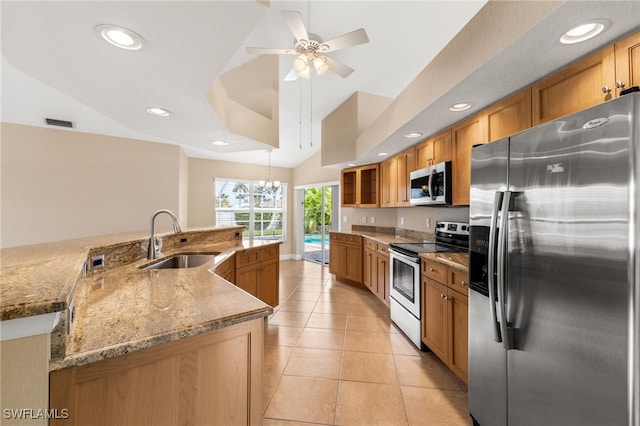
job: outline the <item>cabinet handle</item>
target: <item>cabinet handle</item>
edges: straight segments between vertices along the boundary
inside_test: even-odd
[[[469,284],[467,281],[461,281],[461,285],[467,287]]]
[[[431,267],[429,270],[431,272],[435,272],[436,270],[435,269]]]
[[[616,81],[615,87],[620,89],[621,88],[625,87],[625,83],[621,81]]]
[[[607,94],[611,92],[611,88],[610,88],[607,86],[603,86],[601,90],[603,92],[601,93]]]

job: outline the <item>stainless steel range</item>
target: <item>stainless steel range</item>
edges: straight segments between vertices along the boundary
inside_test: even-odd
[[[439,221],[436,225],[435,241],[427,241],[412,243],[390,243],[390,311],[392,320],[418,348],[422,349],[421,336],[421,312],[420,253],[457,252],[467,252],[469,244],[469,223]]]

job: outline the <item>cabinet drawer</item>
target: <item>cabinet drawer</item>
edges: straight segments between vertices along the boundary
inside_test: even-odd
[[[449,287],[465,295],[468,295],[468,290],[469,282],[468,273],[459,270],[453,269],[449,269],[448,279],[448,283]]]
[[[447,283],[447,267],[440,263],[422,259],[422,274],[441,283]]]
[[[362,238],[360,235],[356,235],[344,234],[344,242],[348,244],[362,245]]]
[[[236,267],[239,268],[257,263],[260,261],[260,251],[257,249],[250,249],[252,250],[247,250],[236,253]]]
[[[376,242],[368,238],[364,238],[363,241],[364,247],[367,248],[371,249],[376,250]]]
[[[266,247],[264,247],[260,250],[261,256],[261,261],[264,261],[279,257],[279,246],[278,244],[274,244]]]
[[[330,241],[340,242],[344,242],[345,240],[345,234],[337,233],[330,233]]]
[[[383,255],[389,255],[389,252],[388,245],[383,243],[377,243],[376,246],[377,252]]]

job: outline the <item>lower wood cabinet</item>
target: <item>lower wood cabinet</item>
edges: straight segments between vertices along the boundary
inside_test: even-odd
[[[461,379],[466,383],[468,379],[468,281],[467,273],[449,268],[437,262],[426,261],[422,259],[422,341]]]
[[[236,262],[235,280],[234,284],[244,290],[271,306],[277,306],[279,303],[279,244],[271,244],[263,247],[258,247],[236,252],[235,256]]]
[[[358,235],[334,232],[330,232],[329,263],[329,272],[339,277],[362,284],[363,274],[363,260],[362,237]]]
[[[263,338],[264,320],[259,318],[220,329],[85,365],[50,372],[50,409],[68,410],[68,419],[50,419],[50,425],[136,426],[146,425],[261,425],[263,415],[262,388]]]
[[[380,243],[368,238],[363,238],[364,249],[363,284],[384,303],[389,307],[389,261],[390,263],[388,248],[387,244]]]

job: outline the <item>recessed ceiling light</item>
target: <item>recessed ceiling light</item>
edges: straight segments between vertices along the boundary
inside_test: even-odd
[[[142,48],[145,42],[142,37],[133,31],[126,28],[108,24],[103,24],[95,27],[94,31],[102,37],[107,42],[117,47],[128,50],[138,50]]]
[[[419,137],[423,135],[423,133],[419,132],[410,132],[405,135],[405,137],[410,138],[415,138]]]
[[[220,146],[225,146],[229,145],[229,142],[219,140],[215,140],[211,142],[213,145]]]
[[[352,167],[356,166],[356,163],[348,163],[347,166]]]
[[[386,152],[381,152],[377,153],[377,156],[385,156],[390,155]]]
[[[473,104],[468,102],[460,102],[462,103],[457,103],[449,107],[449,110],[455,112],[463,111],[467,110],[471,108]]]
[[[164,117],[171,115],[171,112],[163,108],[157,107],[150,107],[146,108],[146,110],[149,114],[157,116]]]
[[[560,43],[565,44],[573,44],[588,40],[600,34],[605,28],[608,21],[604,20],[594,20],[594,21],[581,24],[568,31],[560,37]]]

